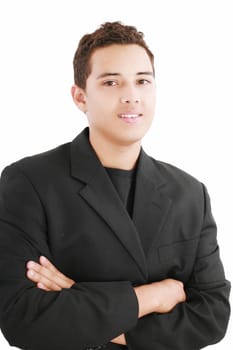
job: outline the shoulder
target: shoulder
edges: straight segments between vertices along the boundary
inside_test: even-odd
[[[200,199],[203,199],[203,192],[205,188],[204,184],[198,179],[184,170],[176,166],[150,157],[156,169],[160,174],[163,180],[166,184],[165,188],[167,192],[171,197],[180,198],[192,199],[193,200],[200,201]]]
[[[50,176],[58,175],[62,172],[68,172],[69,166],[70,142],[58,146],[45,152],[36,154],[31,156],[25,157],[10,164],[3,169],[2,176],[6,174],[21,174],[28,178],[33,179],[43,180],[43,178],[48,178]]]
[[[200,180],[195,177],[191,174],[184,170],[172,164],[163,161],[152,159],[151,157],[152,161],[159,170],[162,175],[166,180],[173,181],[178,183],[180,182],[188,184],[199,185],[200,185]]]

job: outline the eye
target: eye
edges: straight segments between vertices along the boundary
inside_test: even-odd
[[[136,82],[140,85],[146,85],[151,83],[151,81],[147,79],[141,79]]]
[[[108,81],[104,81],[103,84],[105,86],[116,86],[117,84],[118,83],[114,80],[106,80]]]

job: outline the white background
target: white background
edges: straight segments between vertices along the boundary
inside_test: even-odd
[[[41,152],[73,139],[86,124],[85,117],[75,108],[70,95],[70,87],[73,82],[72,59],[79,40],[83,34],[95,30],[97,26],[106,21],[119,20],[126,24],[134,25],[145,34],[145,38],[155,55],[157,83],[157,107],[154,124],[144,141],[144,149],[157,159],[170,162],[192,174],[207,185],[212,201],[213,213],[218,224],[221,253],[228,279],[233,280],[232,265],[232,207],[233,191],[232,187],[233,173],[232,161],[233,79],[233,1],[221,0],[162,0],[72,1],[0,0],[0,171],[8,164],[25,156]],[[233,348],[232,322],[223,341],[210,349],[229,350]],[[10,347],[0,334],[0,350],[6,350]]]

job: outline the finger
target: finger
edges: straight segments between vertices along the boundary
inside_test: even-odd
[[[50,271],[54,273],[60,278],[64,280],[68,280],[70,278],[68,278],[55,267],[50,261],[50,260],[43,256],[42,255],[39,259],[40,264],[44,267],[45,267]]]
[[[66,277],[58,271],[49,261],[47,262],[48,266],[49,267],[45,267],[33,261],[29,261],[27,264],[27,268],[36,272],[43,277],[49,280],[53,283],[57,285],[61,288],[70,288],[74,283],[74,281],[67,278],[63,278]]]
[[[40,287],[39,288],[46,290],[56,291],[60,291],[62,288],[54,282],[42,275],[33,270],[29,269],[27,272],[27,277],[33,282],[37,284],[39,284]]]
[[[41,256],[39,260],[41,265],[47,268],[53,273],[57,276],[57,280],[56,281],[57,283],[60,282],[62,287],[65,288],[69,288],[75,283],[73,280],[66,276],[55,267],[50,261],[50,260],[43,256]],[[58,280],[61,279],[60,281]],[[64,284],[63,282],[64,280]]]
[[[37,288],[41,289],[45,291],[52,291],[52,290],[48,288],[43,284],[40,282],[37,283]]]
[[[48,287],[57,285],[58,286],[61,288],[66,288],[66,284],[65,281],[61,280],[55,273],[42,266],[41,265],[34,262],[29,262],[27,266],[30,272],[30,276],[36,277],[35,283],[36,282],[40,281],[41,282],[45,280],[50,282],[46,282],[46,286]],[[33,274],[34,271],[34,276]]]
[[[28,270],[27,272],[27,276],[32,282],[36,283],[38,288],[51,291],[60,291],[62,288],[52,281],[41,275],[37,273],[33,270]]]

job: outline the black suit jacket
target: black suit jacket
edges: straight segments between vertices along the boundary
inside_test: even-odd
[[[85,129],[74,141],[42,154],[20,160],[5,169],[2,174],[0,189],[0,319],[2,332],[12,345],[31,350],[79,350],[108,344],[106,349],[122,347],[109,344],[110,340],[120,334],[125,333],[129,350],[171,349],[184,350],[198,349],[218,341],[224,336],[229,316],[229,296],[230,284],[225,279],[216,238],[216,226],[211,213],[209,197],[204,186],[188,174],[170,165],[154,160],[141,151],[138,164],[133,214],[130,218],[108,176],[88,141],[88,129]],[[188,300],[176,306],[172,312],[165,314],[154,313],[137,320],[138,306],[133,286],[162,280],[166,278],[174,278],[184,282]],[[72,288],[58,292],[46,292],[36,288],[25,276],[25,265],[28,260],[37,260],[40,255],[45,255],[65,274],[77,282]]]

